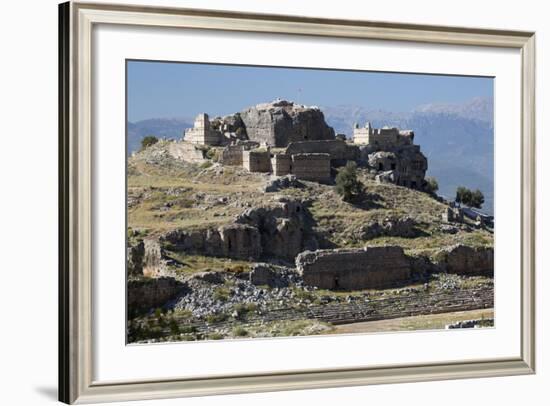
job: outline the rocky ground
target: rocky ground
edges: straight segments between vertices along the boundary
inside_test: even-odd
[[[365,169],[359,169],[359,178],[365,186],[365,194],[353,204],[343,202],[332,185],[288,179],[272,179],[268,174],[250,173],[240,167],[222,166],[213,160],[200,164],[190,164],[172,158],[167,152],[167,141],[162,141],[128,159],[128,241],[131,248],[144,239],[158,239],[164,242],[161,248],[165,259],[163,275],[177,280],[182,286],[169,300],[148,309],[129,309],[129,342],[139,342],[321,334],[333,332],[337,321],[321,309],[357,313],[357,319],[415,314],[418,308],[438,305],[431,302],[438,298],[442,304],[441,311],[474,305],[492,308],[493,279],[489,276],[463,276],[430,272],[430,267],[417,267],[410,285],[387,289],[346,292],[328,291],[306,286],[294,268],[294,244],[284,245],[293,238],[300,242],[302,248],[349,248],[383,245],[398,245],[419,262],[435,260],[442,249],[460,244],[470,247],[492,247],[492,232],[468,222],[448,224],[440,217],[447,206],[428,194],[402,187],[374,182],[374,174]],[[252,259],[250,249],[243,254],[214,240],[209,230],[234,226],[237,222],[241,228],[251,224],[261,230],[259,255]],[[254,268],[265,261],[277,272],[267,279],[255,276]],[[290,216],[277,213],[288,201],[300,208],[300,213]],[[270,230],[287,230],[282,242]],[[204,253],[216,249],[214,257]],[[148,278],[131,274],[132,279]],[[229,257],[220,256],[224,251]]]

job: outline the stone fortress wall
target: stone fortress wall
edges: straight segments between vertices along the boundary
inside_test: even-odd
[[[205,160],[205,151],[196,147],[223,147],[220,162],[225,165],[242,166],[252,172],[271,173],[276,176],[295,175],[298,179],[325,182],[330,179],[330,168],[340,166],[351,160],[378,172],[376,178],[379,182],[387,182],[410,188],[422,190],[426,186],[425,176],[428,166],[426,158],[414,143],[414,131],[387,127],[375,129],[367,122],[364,127],[354,126],[353,142],[348,141],[341,135],[336,135],[334,131],[325,121],[323,113],[316,107],[310,107],[283,100],[277,100],[270,103],[259,104],[234,115],[211,119],[203,112],[195,118],[194,128],[185,131],[184,140],[174,144],[171,148],[171,154],[177,158],[199,163]]]
[[[306,251],[296,256],[296,267],[301,274],[306,284],[324,289],[347,290],[388,287],[400,282],[408,281],[411,276],[411,266],[401,247],[393,246],[384,246],[355,249],[347,249]]]
[[[295,154],[291,155],[292,163],[291,162],[290,174],[294,174],[298,179],[321,182],[329,182],[331,175],[330,154],[324,153],[305,153],[303,154]]]
[[[190,143],[211,146],[220,145],[221,141],[221,133],[211,128],[208,114],[204,113],[200,113],[195,119],[194,123],[194,127],[185,131],[185,140]]]

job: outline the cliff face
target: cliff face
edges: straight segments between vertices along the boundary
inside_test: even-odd
[[[277,101],[270,103],[260,104],[254,107],[248,108],[239,114],[246,128],[246,132],[250,140],[268,144],[277,147],[285,147],[291,142],[313,140],[330,140],[335,139],[335,133],[332,127],[327,125],[323,114],[318,108],[299,105],[292,102],[282,101]]]

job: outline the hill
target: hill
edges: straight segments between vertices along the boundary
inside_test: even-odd
[[[363,124],[368,120],[376,127],[387,125],[414,130],[416,143],[420,145],[429,162],[428,175],[438,179],[440,189],[439,193],[449,198],[453,197],[457,187],[463,185],[474,189],[479,188],[485,195],[484,211],[492,215],[494,206],[493,111],[492,101],[488,99],[475,99],[469,102],[458,105],[435,104],[420,106],[410,112],[390,112],[378,110],[371,110],[358,106],[326,106],[322,108],[327,123],[340,133],[350,136],[354,122]],[[128,124],[128,154],[139,149],[141,138],[150,134],[162,137],[180,139],[184,129],[192,127],[192,119],[162,119],[158,118]]]
[[[324,334],[337,334],[339,324],[488,308],[493,306],[493,281],[491,277],[476,275],[476,271],[492,270],[492,232],[467,221],[450,223],[441,217],[449,207],[427,193],[391,184],[376,183],[373,174],[364,169],[357,171],[364,192],[351,203],[343,202],[332,183],[323,184],[305,181],[279,182],[273,192],[273,179],[267,174],[249,172],[240,166],[223,166],[216,162],[215,154],[206,162],[195,164],[175,159],[169,152],[171,141],[161,141],[128,158],[128,342],[146,342]],[[370,254],[375,267],[357,269],[364,275],[376,275],[384,281],[394,272],[397,261],[404,269],[407,279],[372,287],[340,290],[337,283],[331,288],[318,287],[306,281],[301,258],[315,259],[317,255],[333,256],[346,255],[359,259]],[[339,262],[325,272],[341,273],[342,267],[355,265],[353,261]],[[417,319],[415,328],[427,328],[426,319]],[[448,323],[456,321],[456,315],[445,318]]]

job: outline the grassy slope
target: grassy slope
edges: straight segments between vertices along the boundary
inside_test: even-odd
[[[248,207],[253,207],[268,202],[275,196],[285,195],[307,201],[314,221],[314,229],[325,237],[333,246],[346,247],[392,244],[403,246],[409,252],[430,252],[445,246],[460,243],[471,245],[493,245],[493,235],[483,230],[467,231],[461,230],[455,235],[440,232],[441,216],[446,206],[424,193],[393,185],[376,183],[368,173],[362,171],[359,176],[366,187],[366,196],[362,201],[352,204],[343,202],[335,192],[333,186],[307,182],[303,188],[287,189],[278,193],[264,193],[259,189],[270,178],[268,174],[251,173],[239,167],[222,166],[218,164],[208,165],[189,164],[170,158],[165,152],[166,144],[162,142],[128,159],[128,224],[132,229],[144,229],[147,233],[152,234],[176,228],[201,228],[227,224]],[[367,241],[361,238],[361,227],[373,221],[383,221],[386,217],[412,217],[418,225],[421,236],[415,238],[381,237]]]

